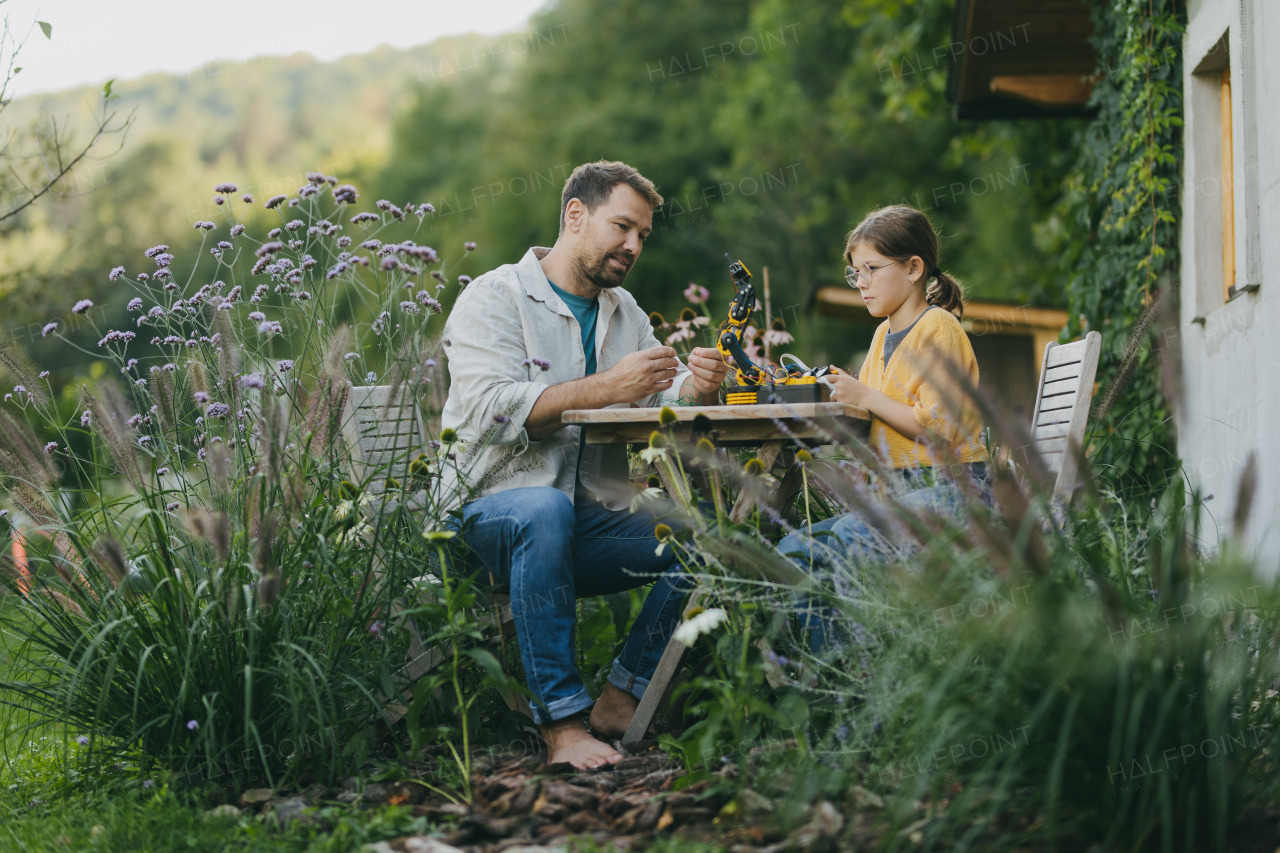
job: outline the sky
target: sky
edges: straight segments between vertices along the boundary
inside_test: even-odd
[[[187,72],[214,60],[242,60],[257,56],[288,55],[302,50],[322,60],[369,51],[383,43],[402,48],[426,43],[442,36],[473,32],[494,35],[520,28],[548,0],[306,0],[116,0],[0,0],[0,12],[17,38],[28,37],[16,64],[22,68],[9,94],[17,97],[114,79],[128,80],[152,71]],[[52,24],[52,39],[47,40],[34,22],[38,20]],[[2,59],[7,64],[10,52],[6,47]]]

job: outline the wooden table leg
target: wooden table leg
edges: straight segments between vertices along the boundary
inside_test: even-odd
[[[669,641],[628,727],[621,740],[624,746],[636,743],[644,739],[662,701],[679,668],[686,647],[672,636]],[[695,591],[690,597],[685,612],[700,604],[702,599],[702,591]]]
[[[730,522],[735,523],[742,523],[748,518],[755,505],[754,497],[748,488],[744,485],[730,514]],[[766,441],[762,444],[757,455],[761,462],[766,474],[771,470],[778,456],[787,442],[786,439]]]

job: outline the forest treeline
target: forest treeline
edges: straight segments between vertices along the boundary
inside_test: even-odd
[[[5,332],[68,380],[85,363],[73,349],[46,347],[37,330],[82,298],[92,299],[106,324],[127,314],[107,274],[115,265],[138,265],[143,249],[164,241],[188,270],[199,238],[191,223],[213,217],[212,186],[230,180],[261,200],[302,185],[304,171],[318,169],[355,183],[365,197],[434,205],[413,238],[455,258],[464,240],[479,246],[460,271],[473,276],[556,239],[559,188],[574,165],[599,158],[626,160],[656,182],[667,202],[655,212],[653,235],[627,285],[648,309],[677,314],[690,281],[710,287],[714,306],[730,297],[724,253],[770,271],[774,313],[785,318],[801,357],[841,362],[859,346],[847,325],[814,317],[810,298],[816,284],[841,281],[843,236],[869,208],[903,201],[927,210],[944,237],[942,263],[975,297],[1058,307],[1066,300],[1056,259],[1067,236],[1058,211],[1064,178],[1076,161],[1081,125],[1071,122],[958,122],[944,98],[953,6],[949,0],[697,0],[690,2],[563,0],[534,17],[525,31],[493,37],[459,36],[407,51],[384,49],[327,64],[299,55],[210,65],[184,75],[159,74],[116,85],[122,109],[138,108],[138,121],[121,152],[81,170],[62,196],[35,207],[0,235],[0,294]],[[87,89],[17,101],[11,116],[71,114],[87,100]],[[92,349],[96,339],[85,329],[82,344]]]

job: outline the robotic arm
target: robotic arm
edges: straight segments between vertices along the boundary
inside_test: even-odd
[[[717,348],[722,358],[733,359],[737,390],[731,389],[726,398],[729,405],[779,401],[794,402],[818,402],[827,399],[828,389],[826,385],[817,383],[818,378],[832,372],[830,367],[807,368],[795,363],[783,367],[757,366],[742,348],[742,339],[757,302],[750,272],[743,263],[726,254],[726,258],[730,261],[730,272],[735,288],[735,295],[731,303],[728,316],[718,333]]]
[[[736,368],[736,378],[738,386],[756,386],[761,384],[762,372],[751,360],[742,347],[741,343],[746,327],[755,308],[756,298],[750,272],[741,261],[736,261],[726,253],[726,257],[730,262],[730,272],[736,291],[730,306],[728,318],[721,327],[717,342],[717,348],[722,357],[730,357]]]

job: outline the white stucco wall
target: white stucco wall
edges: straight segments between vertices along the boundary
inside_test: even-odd
[[[1280,0],[1189,0],[1189,27],[1184,44],[1184,88],[1186,109],[1182,236],[1181,325],[1185,379],[1184,405],[1178,419],[1178,450],[1193,486],[1212,496],[1202,516],[1206,545],[1214,546],[1229,533],[1241,471],[1251,450],[1257,454],[1259,481],[1246,540],[1259,556],[1263,572],[1274,576],[1280,563],[1280,450],[1276,440],[1280,422],[1280,175],[1280,49]],[[1192,75],[1224,33],[1229,32],[1232,87],[1236,284],[1260,286],[1222,305],[1221,240],[1213,237],[1214,225],[1221,234],[1220,160],[1205,152],[1205,133],[1220,127],[1216,101],[1206,102],[1205,78]],[[1204,270],[1218,270],[1216,280]]]

